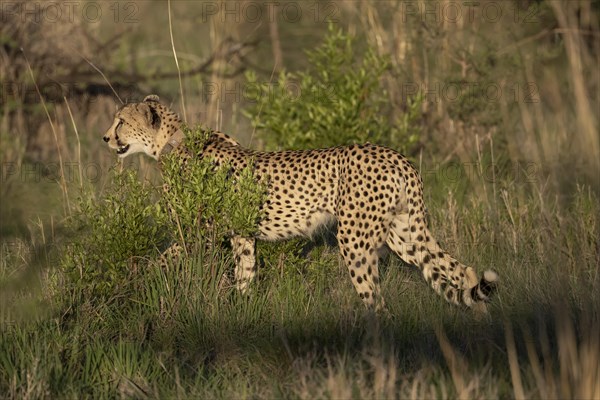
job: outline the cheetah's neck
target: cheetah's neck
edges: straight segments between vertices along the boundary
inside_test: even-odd
[[[181,129],[182,122],[179,116],[172,111],[165,115],[161,115],[162,119],[162,123],[159,132],[158,132],[150,155],[157,160],[163,155],[168,153],[181,145],[185,137]]]

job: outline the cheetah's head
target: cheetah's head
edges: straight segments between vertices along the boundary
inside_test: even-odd
[[[170,138],[179,128],[181,121],[178,115],[165,106],[159,103],[159,98],[155,95],[149,95],[141,102],[127,104],[117,111],[111,126],[103,136],[103,140],[108,143],[109,147],[116,150],[117,155],[122,158],[132,154],[142,152],[158,160],[161,151]]]

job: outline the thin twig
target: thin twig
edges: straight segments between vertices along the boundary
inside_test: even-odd
[[[115,90],[103,72],[93,63],[89,60],[82,54],[76,50],[75,50],[79,56],[83,58],[87,63],[99,73],[106,82],[113,92],[121,104],[125,104],[124,103]]]
[[[243,53],[245,49],[255,47],[259,41],[247,41],[249,42],[238,43],[231,46],[225,50],[219,49],[200,64],[188,70],[184,70],[179,72],[158,72],[146,75],[133,74],[117,70],[107,70],[106,74],[101,74],[107,82],[105,75],[109,75],[115,80],[138,83],[151,81],[193,76],[200,74],[205,74],[216,73],[209,68],[216,60],[229,58],[235,55],[246,65],[238,66],[235,70],[228,73],[218,74],[223,78],[232,78],[238,75],[245,70],[247,66],[259,70],[259,68],[254,66],[244,57]],[[75,80],[80,81],[94,76],[96,72],[88,71],[73,71],[68,75],[56,77],[53,82],[71,81]],[[98,67],[93,66],[98,71]]]

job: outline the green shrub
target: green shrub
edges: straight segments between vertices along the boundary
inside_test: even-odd
[[[249,97],[256,101],[245,113],[269,150],[278,149],[305,149],[366,142],[367,141],[404,148],[416,142],[415,132],[409,128],[420,115],[413,111],[406,114],[405,126],[400,129],[389,121],[389,101],[381,83],[382,76],[390,68],[387,57],[379,56],[371,48],[361,57],[355,53],[353,41],[347,34],[331,29],[321,45],[307,53],[311,66],[306,72],[281,72],[276,83],[260,83],[255,73],[249,72],[246,76],[249,86]],[[420,109],[421,99],[417,96],[416,105],[408,106],[411,111]]]
[[[164,239],[163,218],[160,206],[152,200],[156,195],[155,190],[147,183],[140,182],[135,171],[127,170],[121,173],[114,169],[112,183],[107,189],[107,195],[98,201],[90,194],[82,196],[78,210],[72,215],[68,226],[73,238],[65,250],[61,265],[73,289],[81,289],[83,295],[106,297],[114,292],[116,288],[125,285],[137,266],[144,263],[144,259],[156,256],[158,247]]]
[[[233,233],[245,236],[251,236],[257,233],[258,223],[261,217],[260,208],[266,197],[266,187],[255,179],[252,163],[244,169],[233,174],[231,167],[226,164],[216,168],[210,158],[191,156],[183,166],[176,154],[167,155],[162,164],[162,170],[164,182],[168,189],[163,195],[163,203],[170,225],[178,228],[179,237],[172,239],[179,240],[184,239],[185,244],[195,242],[200,238],[210,237],[218,242]],[[184,128],[186,135],[186,146],[194,155],[199,152],[211,131],[201,127],[193,129]]]

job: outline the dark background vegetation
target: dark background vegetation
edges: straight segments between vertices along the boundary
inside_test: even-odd
[[[362,1],[303,2],[205,1],[147,1],[3,2],[0,6],[0,179],[0,392],[18,398],[61,397],[332,397],[455,397],[600,398],[599,292],[600,240],[600,134],[598,129],[600,29],[597,1],[481,1],[476,4],[450,1]],[[138,101],[152,92],[179,112],[190,126],[199,124],[227,132],[245,145],[259,149],[306,148],[371,140],[402,150],[422,172],[432,231],[450,253],[481,271],[490,267],[500,272],[501,285],[487,318],[477,319],[470,312],[447,305],[411,269],[392,255],[382,261],[383,287],[391,315],[376,319],[361,307],[326,232],[311,240],[259,245],[261,276],[252,297],[239,297],[225,278],[232,264],[226,248],[201,249],[168,270],[158,270],[151,261],[163,246],[165,220],[155,205],[160,178],[153,161],[138,155],[120,164],[100,139],[121,102]],[[133,231],[139,240],[125,240]]]

